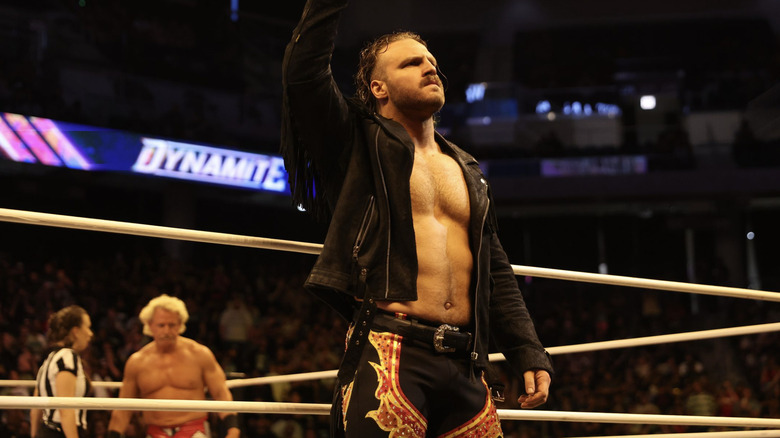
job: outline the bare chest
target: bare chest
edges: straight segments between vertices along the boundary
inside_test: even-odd
[[[467,222],[469,218],[469,202],[467,186],[461,169],[454,159],[445,154],[436,154],[427,156],[422,154],[416,154],[410,181],[410,188],[413,212],[419,214],[431,214],[437,216],[443,215],[459,222]]]
[[[172,388],[180,390],[198,390],[204,387],[201,366],[191,357],[182,353],[174,354],[159,354],[151,355],[144,360],[143,367],[145,371],[141,372],[137,381],[139,389],[142,395],[150,395],[167,388]]]

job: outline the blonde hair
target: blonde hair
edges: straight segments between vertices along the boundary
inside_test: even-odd
[[[152,336],[152,333],[149,327],[149,323],[153,316],[156,309],[160,308],[177,314],[180,317],[181,323],[179,334],[184,333],[189,315],[185,304],[181,299],[163,294],[153,299],[139,312],[139,318],[143,324],[143,332],[145,335]]]

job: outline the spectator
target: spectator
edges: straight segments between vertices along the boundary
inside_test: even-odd
[[[691,391],[685,402],[685,410],[687,415],[702,416],[712,416],[716,414],[717,410],[717,405],[714,395],[706,388],[707,384],[706,379],[700,378],[693,381],[691,385]],[[694,430],[706,431],[707,427],[702,427],[701,428],[697,428]]]
[[[734,350],[735,368],[745,370],[737,382],[721,374],[713,359],[694,342],[636,349],[570,354],[554,357],[559,371],[550,409],[568,411],[603,410],[614,413],[621,405],[628,411],[639,409],[640,400],[630,396],[644,391],[662,414],[686,414],[685,403],[692,392],[691,381],[706,377],[708,381],[724,382],[714,394],[718,416],[727,415],[729,399],[739,400],[749,408],[734,407],[730,416],[757,415],[768,418],[780,418],[780,390],[774,382],[777,336],[769,334],[744,336],[716,340],[721,347]],[[262,317],[256,318],[248,346],[253,358],[245,372],[252,377],[334,369],[343,350],[345,328],[334,314],[326,312],[305,294],[290,293],[305,271],[286,261],[253,259],[240,269],[251,282],[237,291],[237,295],[252,294],[264,309]],[[157,255],[126,252],[120,268],[115,257],[73,256],[65,271],[79,291],[95,298],[95,308],[131,315],[137,312],[158,278],[170,278],[169,282],[205,283],[213,276],[211,259],[197,259],[176,269],[182,272],[171,278],[167,265],[153,263]],[[41,287],[42,282],[34,272],[42,272],[40,260],[33,258],[12,259],[0,253],[0,361],[8,370],[1,378],[8,379],[17,377],[23,324],[29,328],[28,338],[41,336],[46,327],[46,312],[38,308],[29,317],[19,293],[19,289]],[[535,280],[528,289],[529,300],[541,292],[556,305],[540,316],[540,321],[555,321],[555,315],[570,321],[570,332],[563,333],[561,324],[546,323],[540,325],[540,334],[552,345],[565,345],[595,337],[597,313],[571,310],[586,309],[580,297],[598,297],[598,286],[561,287],[561,282]],[[116,328],[121,334],[118,343],[96,338],[84,355],[85,366],[103,379],[120,380],[102,366],[113,354],[120,371],[128,356],[145,344],[136,318],[127,318],[127,322]],[[289,401],[292,393],[299,393],[305,402],[328,403],[334,382],[301,382],[276,385],[283,387],[274,398],[268,385],[246,388],[244,400],[271,401]],[[592,424],[528,422],[519,428],[507,421],[507,436],[520,436],[520,428],[528,437],[602,435],[613,429],[609,425]],[[770,306],[756,306],[747,300],[724,300],[719,304],[728,309],[737,325],[777,320]],[[616,302],[602,307],[603,317],[616,322],[616,315],[636,315],[636,324],[628,324],[627,337],[644,335],[645,322],[652,317],[630,312],[640,309],[642,301],[638,295],[636,301]],[[199,321],[207,325],[202,336],[214,334],[209,325],[219,320],[221,309],[208,305],[212,296],[189,285],[181,288],[188,293],[187,302],[197,309]],[[679,331],[699,329],[701,318],[692,318],[681,301],[667,294],[656,294],[663,319],[674,305],[679,307]],[[29,425],[24,411],[9,409],[0,412],[0,437],[18,437]],[[245,430],[247,437],[269,438],[271,425],[282,416],[264,415]],[[304,434],[314,427],[321,436],[327,436],[328,425],[321,416],[300,421]],[[600,380],[594,377],[611,373],[610,394],[599,394]],[[227,348],[213,341],[214,354],[220,359],[228,356]],[[290,303],[283,303],[292,294],[301,302],[296,312],[288,312]],[[141,436],[139,424],[134,421],[127,429],[128,438]],[[237,283],[235,266],[225,273],[232,289]],[[684,426],[661,426],[663,432],[686,431]],[[90,416],[87,423],[91,433],[102,426]],[[739,395],[727,394],[728,381]],[[743,397],[743,385],[752,389],[749,397]],[[508,381],[507,391],[517,386],[518,381]],[[612,323],[608,337],[615,337]],[[11,393],[25,388],[6,388]],[[58,307],[61,303],[53,301],[47,305]],[[265,291],[279,290],[273,297]],[[687,381],[680,378],[679,372],[685,373]],[[122,294],[104,291],[123,290]]]
[[[731,381],[726,379],[720,386],[717,396],[718,409],[717,416],[724,417],[734,416],[734,409],[740,398]]]
[[[761,413],[761,404],[755,397],[751,388],[747,384],[740,387],[739,392],[740,396],[734,410],[734,415],[740,417],[759,417]]]
[[[641,390],[637,395],[636,403],[628,409],[630,414],[660,414],[661,412],[657,405],[652,402],[647,392]],[[627,427],[627,432],[633,434],[650,434],[659,432],[660,428],[656,425],[648,424],[634,424]]]
[[[254,322],[252,314],[247,307],[242,297],[238,294],[234,294],[232,299],[228,303],[227,307],[222,312],[219,319],[220,335],[224,346],[230,349],[235,349],[237,356],[237,367],[246,369],[248,366],[249,352],[247,346],[249,332]]]

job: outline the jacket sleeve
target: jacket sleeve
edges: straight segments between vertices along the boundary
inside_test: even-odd
[[[340,14],[347,4],[347,0],[307,0],[300,20],[285,51],[283,63],[283,94],[282,111],[281,150],[289,176],[293,204],[302,206],[317,217],[327,217],[337,195],[330,192],[327,188],[339,185],[344,166],[338,166],[345,154],[345,147],[350,144],[350,115],[346,101],[337,86],[332,76],[330,62],[334,48]]]
[[[503,248],[495,232],[491,236],[491,278],[493,285],[490,306],[490,333],[498,348],[505,356],[514,372],[520,376],[526,371],[533,369],[542,369],[548,371],[552,376],[553,372],[552,361],[539,340],[532,320],[525,303],[514,273]]]

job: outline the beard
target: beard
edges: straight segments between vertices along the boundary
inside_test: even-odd
[[[441,82],[437,80],[425,79],[418,86],[414,87],[402,86],[390,88],[390,99],[395,106],[405,113],[426,119],[432,116],[442,108],[445,102],[445,98]],[[434,83],[438,85],[438,93],[428,88],[427,86]]]

